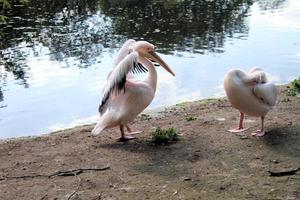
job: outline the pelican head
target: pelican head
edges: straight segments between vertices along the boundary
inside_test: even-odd
[[[133,46],[133,50],[137,51],[139,54],[141,56],[153,62],[153,61],[158,63],[161,66],[167,71],[173,75],[174,77],[175,75],[175,74],[164,60],[157,54],[156,55],[155,49],[156,47],[152,44],[148,42],[144,41],[139,41]]]
[[[268,105],[273,107],[274,105],[275,107],[277,96],[277,90],[275,85],[271,83],[265,83],[263,84],[257,84],[253,89],[253,93],[262,101]]]

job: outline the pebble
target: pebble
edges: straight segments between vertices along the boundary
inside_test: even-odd
[[[279,163],[279,161],[275,159],[271,161],[275,164]]]

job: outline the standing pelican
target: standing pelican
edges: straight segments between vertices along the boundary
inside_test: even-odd
[[[107,78],[107,83],[104,89],[102,100],[99,107],[99,111],[101,118],[92,131],[92,135],[96,135],[108,128],[119,126],[121,133],[120,141],[124,141],[135,138],[132,135],[139,132],[132,132],[128,124],[134,120],[139,113],[140,113],[150,104],[154,97],[157,83],[157,73],[154,65],[162,67],[174,76],[175,75],[168,65],[155,53],[155,46],[145,41],[137,41],[130,39],[124,43],[118,53],[113,63],[113,69],[109,74]],[[148,72],[150,73],[145,81],[135,80],[133,76],[130,72],[136,73],[137,72]],[[128,134],[125,134],[124,127],[126,127]]]
[[[248,74],[240,70],[232,70],[227,73],[224,80],[224,86],[227,96],[233,107],[240,111],[240,115],[239,126],[235,129],[228,130],[234,133],[244,131],[243,124],[244,114],[257,117],[261,117],[261,129],[251,134],[254,136],[262,136],[265,134],[264,127],[264,120],[265,116],[275,105],[277,96],[277,92],[276,88],[274,84],[268,82],[265,73],[259,68],[252,68]]]

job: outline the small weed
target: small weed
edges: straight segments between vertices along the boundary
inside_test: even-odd
[[[295,96],[300,93],[300,77],[291,82],[291,87],[288,91],[287,95],[290,96]]]
[[[283,97],[282,102],[289,102],[291,100],[287,97],[285,98],[284,99]]]
[[[171,127],[173,128],[162,129],[159,127],[158,126],[154,132],[152,132],[152,143],[156,145],[164,144],[168,144],[174,141],[177,141],[178,139],[178,134],[175,128]]]
[[[188,102],[183,102],[175,104],[176,106],[176,107],[180,108],[185,109],[188,107]]]
[[[204,104],[213,103],[217,102],[219,99],[213,98],[206,98],[208,99],[203,99],[195,101],[196,102],[200,104]]]
[[[193,121],[197,119],[196,117],[188,116],[185,117],[186,121],[190,122],[188,121]]]
[[[142,121],[146,120],[150,120],[151,119],[150,115],[142,113],[141,115],[140,113],[140,117]]]

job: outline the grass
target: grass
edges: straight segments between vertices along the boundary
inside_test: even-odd
[[[179,140],[178,139],[178,134],[175,128],[172,127],[172,128],[163,129],[159,127],[158,126],[154,132],[152,132],[152,143],[156,145],[167,144],[171,143],[171,142]]]
[[[142,121],[146,120],[150,120],[151,119],[150,115],[143,113],[141,115],[140,113],[140,118]]]
[[[291,87],[288,91],[287,95],[290,96],[295,96],[300,93],[300,77],[291,82]]]
[[[188,116],[185,117],[186,121],[190,122],[188,121],[193,121],[197,119],[196,117]]]
[[[188,102],[183,102],[175,104],[177,108],[178,107],[184,109],[186,109],[188,106]]]

